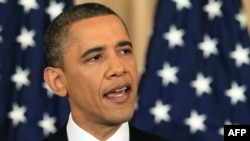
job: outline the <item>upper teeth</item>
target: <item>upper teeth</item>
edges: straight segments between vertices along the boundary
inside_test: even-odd
[[[115,92],[118,92],[123,91],[127,89],[127,87],[123,87],[123,88],[115,90]]]

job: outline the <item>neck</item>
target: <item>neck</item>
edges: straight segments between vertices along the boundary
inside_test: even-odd
[[[106,140],[110,137],[118,130],[122,123],[118,124],[101,124],[96,122],[96,123],[91,122],[88,120],[84,120],[82,117],[80,120],[77,118],[73,117],[73,115],[72,114],[72,118],[75,123],[81,128],[96,138],[101,141],[105,141]]]
[[[119,128],[122,125],[112,126],[99,125],[93,126],[93,124],[90,128],[86,128],[90,126],[79,126],[83,129],[95,137],[101,141],[104,141],[111,137]]]

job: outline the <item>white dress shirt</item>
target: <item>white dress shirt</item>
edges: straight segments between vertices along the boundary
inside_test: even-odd
[[[78,126],[73,120],[71,114],[69,116],[69,120],[68,120],[66,129],[67,131],[68,140],[71,141],[99,141],[99,140],[89,133],[83,129]],[[129,129],[128,122],[124,122],[117,131],[108,139],[105,141],[129,141]]]

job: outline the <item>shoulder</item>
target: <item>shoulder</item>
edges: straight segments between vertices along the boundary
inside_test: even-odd
[[[139,140],[148,141],[171,141],[167,139],[165,139],[163,138],[148,132],[141,130],[137,128],[132,125],[129,125],[130,139],[130,141],[135,141]]]
[[[68,141],[67,136],[66,129],[66,125],[61,129],[59,130],[54,134],[42,140],[43,141]]]

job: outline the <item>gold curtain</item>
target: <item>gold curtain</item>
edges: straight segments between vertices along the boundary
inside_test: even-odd
[[[98,2],[104,4],[108,6],[117,12],[125,22],[128,27],[129,32],[135,48],[136,57],[138,62],[138,68],[140,73],[140,75],[143,70],[143,68],[145,61],[145,56],[148,45],[149,38],[151,33],[156,5],[158,0],[75,0],[75,4],[78,4],[88,2]],[[243,1],[244,9],[247,14],[248,19],[250,19],[250,0],[241,0]],[[250,34],[250,22],[248,22],[248,26],[249,32]]]

